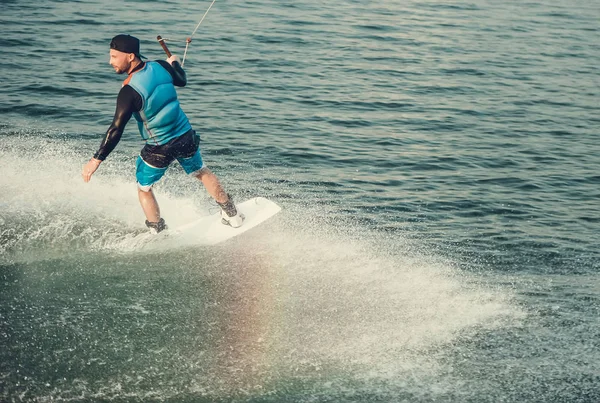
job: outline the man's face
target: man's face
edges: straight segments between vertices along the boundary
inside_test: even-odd
[[[129,71],[131,66],[131,62],[135,57],[133,54],[120,52],[114,49],[110,49],[110,53],[109,61],[110,65],[114,68],[116,73],[119,74],[125,73]]]

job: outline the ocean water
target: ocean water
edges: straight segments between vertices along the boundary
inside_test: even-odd
[[[81,167],[94,154],[111,120],[122,79],[107,63],[110,37],[127,32],[142,39],[142,53],[151,59],[165,58],[155,35],[165,36],[172,51],[178,55],[211,1],[116,1],[2,0],[0,6],[3,31],[0,106],[0,401],[348,402],[600,402],[600,4],[595,0],[555,1],[379,1],[216,1],[191,43],[185,62],[189,85],[178,91],[184,110],[202,138],[203,157],[237,200],[265,195],[283,206],[281,214],[242,236],[216,246],[146,248],[131,239],[145,227],[135,188],[135,161],[142,144],[131,122],[118,146],[87,185],[80,178]],[[174,226],[218,210],[205,191],[175,164],[155,189],[166,222]]]

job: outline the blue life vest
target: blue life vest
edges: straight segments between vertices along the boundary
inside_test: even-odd
[[[142,97],[142,110],[132,113],[137,121],[140,134],[147,144],[156,145],[162,145],[173,139],[182,135],[191,130],[191,124],[180,106],[171,74],[157,62],[146,62],[144,68],[130,75],[124,83],[129,85]]]

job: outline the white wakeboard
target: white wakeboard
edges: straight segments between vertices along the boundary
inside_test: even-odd
[[[256,197],[235,205],[238,211],[245,216],[242,227],[234,228],[221,222],[221,210],[210,215],[204,216],[183,225],[165,230],[155,236],[147,232],[138,235],[123,244],[128,248],[137,249],[141,246],[142,250],[147,248],[198,245],[214,245],[239,235],[255,227],[278,213],[282,209],[277,204],[263,197]]]
[[[221,211],[208,216],[203,217],[170,231],[169,236],[184,237],[186,242],[203,245],[213,245],[227,240],[243,233],[255,227],[278,213],[282,209],[277,204],[263,197],[256,197],[240,203],[236,203],[236,207],[239,213],[244,215],[244,221],[242,227],[234,228],[221,222]]]

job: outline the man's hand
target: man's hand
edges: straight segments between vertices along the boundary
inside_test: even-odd
[[[102,161],[94,158],[91,158],[89,162],[85,165],[84,166],[82,172],[82,176],[85,183],[89,182],[92,176],[98,168],[100,165]]]
[[[175,55],[171,55],[166,61],[172,65],[174,61],[177,61],[181,66],[181,61],[179,57]]]

